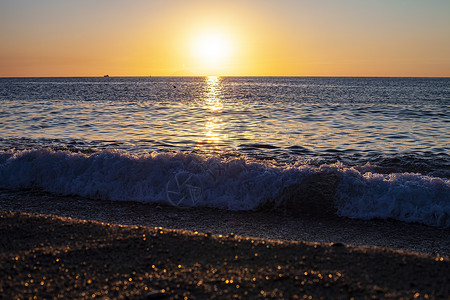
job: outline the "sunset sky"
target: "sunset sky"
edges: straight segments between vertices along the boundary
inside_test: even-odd
[[[113,76],[225,75],[249,76],[450,76],[450,0],[329,0],[308,1],[296,0],[207,1],[167,0],[156,1],[82,0],[75,1],[59,0],[0,0],[0,77],[40,76],[102,76],[106,74]]]

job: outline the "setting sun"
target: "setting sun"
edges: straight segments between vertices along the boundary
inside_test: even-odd
[[[214,34],[208,34],[198,38],[195,42],[195,46],[194,49],[196,54],[204,59],[208,63],[218,63],[225,57],[229,54],[230,48],[229,42],[223,36]]]
[[[221,33],[212,32],[208,32],[200,35],[193,39],[192,50],[192,54],[195,59],[196,68],[208,74],[212,73],[216,73],[220,71],[226,64],[227,60],[230,59],[232,48],[230,39],[225,35]]]

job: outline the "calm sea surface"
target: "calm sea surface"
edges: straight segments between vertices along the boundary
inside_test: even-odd
[[[393,174],[416,177],[406,180],[424,189],[432,189],[444,212],[444,218],[450,225],[450,205],[448,197],[450,172],[450,78],[324,78],[294,77],[143,77],[130,78],[111,77],[103,78],[0,78],[0,148],[3,152],[3,176],[12,183],[2,184],[7,187],[18,187],[5,171],[13,159],[18,163],[18,157],[47,148],[47,159],[35,164],[35,168],[55,159],[52,155],[64,154],[69,161],[77,153],[90,157],[111,153],[108,149],[121,150],[115,160],[133,157],[136,164],[150,154],[158,156],[172,152],[202,160],[215,158],[223,170],[228,168],[225,161],[236,159],[260,164],[262,174],[275,170],[281,171],[277,178],[284,178],[287,168],[314,168],[338,164],[347,178],[349,168],[356,168],[364,176],[378,174],[391,183]],[[202,195],[220,197],[219,188],[213,184],[200,187]],[[441,188],[423,186],[424,177],[443,181]],[[224,200],[230,209],[248,209],[257,204],[235,206]],[[129,200],[148,201],[143,195],[138,193]],[[122,199],[124,195],[115,197],[107,190],[103,198]],[[20,186],[36,185],[36,179],[31,178]],[[196,175],[200,173],[183,166],[185,172]],[[22,178],[32,176],[27,172],[13,175]],[[154,192],[151,196],[160,200],[166,197]],[[405,188],[403,181],[392,186]],[[229,197],[242,197],[242,193],[236,193]],[[102,195],[101,187],[94,187],[96,191]],[[171,170],[171,176],[176,176],[178,171]],[[288,181],[280,179],[282,187]],[[409,192],[415,194],[416,190],[410,188]],[[235,173],[226,175],[229,180]],[[58,192],[66,193],[63,187]],[[199,164],[205,169],[205,162]],[[271,166],[261,167],[269,162]],[[45,189],[45,184],[37,184]]]

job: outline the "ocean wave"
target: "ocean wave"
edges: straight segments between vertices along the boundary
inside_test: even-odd
[[[450,180],[438,177],[427,176],[416,173],[400,173],[382,174],[374,172],[374,166],[348,167],[341,163],[318,166],[312,166],[307,164],[277,165],[266,162],[256,162],[243,158],[222,159],[182,153],[156,153],[137,155],[116,151],[103,151],[92,153],[75,153],[67,151],[55,151],[47,148],[31,150],[11,150],[0,152],[0,189],[23,189],[36,188],[63,195],[78,195],[86,197],[113,200],[163,203],[179,206],[199,206],[233,210],[250,210],[266,207],[301,213],[310,212],[320,214],[335,213],[341,216],[364,219],[381,218],[391,218],[408,222],[416,222],[432,226],[450,227]]]
[[[339,187],[337,191],[336,200],[337,213],[342,216],[365,219],[380,218],[391,218],[408,222],[416,222],[432,226],[450,227],[450,180],[437,177],[433,177],[412,173],[403,173],[381,174],[369,172],[362,173],[354,169],[343,169],[340,178]]]

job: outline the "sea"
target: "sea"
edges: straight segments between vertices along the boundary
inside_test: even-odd
[[[275,77],[110,77],[45,78],[0,78],[0,190],[5,191],[43,191],[57,195],[74,195],[94,199],[141,202],[194,208],[207,207],[235,211],[252,211],[269,207],[283,207],[286,191],[307,192],[305,182],[333,176],[337,181],[328,200],[318,205],[332,206],[338,216],[356,219],[390,219],[442,228],[450,228],[450,78]]]

